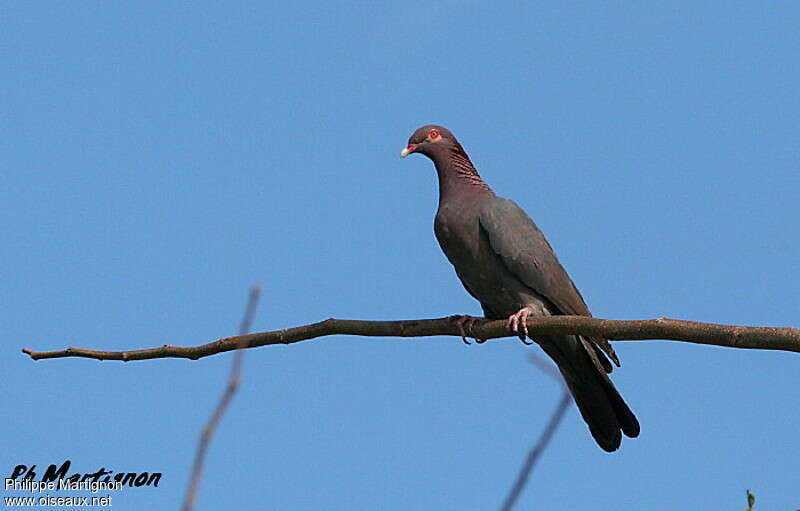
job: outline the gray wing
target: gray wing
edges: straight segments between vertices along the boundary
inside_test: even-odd
[[[570,278],[558,260],[552,248],[542,233],[527,214],[513,201],[494,196],[491,201],[486,201],[481,209],[479,219],[481,228],[486,234],[492,248],[500,257],[511,273],[527,286],[550,301],[560,314],[581,315],[591,315],[587,306]]]
[[[556,314],[592,316],[584,300],[565,270],[558,260],[552,248],[542,233],[528,215],[513,201],[496,196],[484,202],[479,213],[480,228],[486,235],[492,248],[509,271],[524,284],[549,301],[556,310]],[[592,339],[618,366],[619,361],[609,343],[604,339]]]

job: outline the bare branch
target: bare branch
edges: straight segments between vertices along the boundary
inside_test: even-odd
[[[459,325],[450,317],[434,319],[395,321],[368,321],[332,319],[293,328],[231,337],[192,347],[182,347],[166,345],[156,348],[125,351],[99,351],[70,347],[60,351],[38,352],[26,348],[21,350],[35,360],[70,357],[128,361],[161,358],[181,358],[196,359],[233,350],[239,347],[248,348],[280,344],[289,344],[330,335],[349,335],[373,337],[400,337],[461,336]],[[615,340],[650,340],[661,339],[737,348],[762,349],[800,352],[800,329],[785,327],[756,327],[713,324],[662,318],[651,320],[610,320],[579,316],[552,316],[527,319],[529,335],[577,334]],[[468,326],[468,336],[484,340],[506,337],[517,337],[507,328],[505,320],[479,320]]]
[[[199,484],[209,443],[220,421],[239,386],[241,369],[244,353],[243,349],[237,349],[233,361],[227,386],[216,407],[202,431],[197,447],[189,484],[182,507],[182,511],[190,511],[194,506],[197,489]],[[261,291],[259,286],[255,285],[251,288],[246,308],[240,326],[240,337],[249,331]]]
[[[554,434],[557,430],[563,418],[572,399],[560,372],[550,363],[530,352],[528,359],[542,371],[559,383],[562,390],[561,398],[540,438],[531,450],[519,472],[516,480],[505,500],[501,509],[503,511],[510,511],[514,506],[526,484],[537,462],[549,444]]]
[[[512,509],[525,486],[530,475],[536,463],[548,445],[565,414],[572,399],[568,390],[564,386],[560,400],[540,438],[529,453],[501,509],[503,511],[509,511]]]
[[[548,375],[561,385],[564,385],[563,377],[557,367],[550,361],[536,355],[535,352],[529,352],[528,359],[531,363],[535,365],[543,372]]]

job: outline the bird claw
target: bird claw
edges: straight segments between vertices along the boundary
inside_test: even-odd
[[[509,316],[507,322],[507,327],[513,332],[517,334],[519,338],[525,345],[530,345],[534,343],[530,342],[527,342],[528,331],[527,326],[527,317],[534,311],[529,307],[527,306],[522,308],[517,312]],[[520,325],[522,328],[522,332],[520,332]]]
[[[466,315],[454,315],[449,318],[458,326],[460,334],[464,343],[470,346],[472,343],[468,341],[468,337],[466,333],[465,328],[472,332],[475,323],[482,319]],[[468,336],[478,344],[482,344],[486,341],[473,336]]]

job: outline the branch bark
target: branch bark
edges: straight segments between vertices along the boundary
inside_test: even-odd
[[[57,351],[35,351],[25,348],[21,351],[35,360],[71,357],[127,361],[163,358],[185,358],[193,360],[239,348],[252,348],[270,345],[294,343],[332,335],[350,335],[372,337],[403,337],[462,336],[458,321],[453,320],[464,316],[452,316],[436,319],[392,321],[370,321],[331,319],[297,327],[225,338],[205,344],[189,347],[165,345],[156,348],[120,351],[102,351],[70,347]],[[653,340],[660,339],[737,348],[760,349],[800,352],[800,329],[785,327],[759,327],[713,324],[663,318],[648,320],[612,320],[578,316],[552,316],[527,319],[529,335],[535,338],[537,334],[576,334],[616,340]],[[517,337],[507,328],[505,320],[490,321],[482,318],[467,326],[467,335],[484,341],[504,337]]]

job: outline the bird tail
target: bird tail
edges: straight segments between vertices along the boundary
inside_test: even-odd
[[[603,365],[590,339],[572,336],[535,339],[557,364],[584,420],[587,424],[592,435],[601,448],[608,452],[613,452],[620,447],[622,433],[631,438],[639,436],[640,426],[637,419],[615,387],[606,373],[611,368],[607,361]]]

